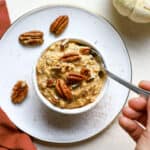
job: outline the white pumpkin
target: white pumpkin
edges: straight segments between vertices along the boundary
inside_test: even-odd
[[[140,23],[149,23],[150,21],[150,0],[113,0],[113,4],[114,6],[121,15],[126,16],[132,20],[132,21]]]

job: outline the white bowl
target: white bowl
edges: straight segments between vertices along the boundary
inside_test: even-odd
[[[38,64],[36,63],[33,69],[33,82],[35,89],[37,95],[42,102],[50,109],[54,111],[59,113],[68,115],[79,114],[87,111],[91,109],[95,106],[97,105],[104,95],[104,93],[105,93],[107,89],[108,83],[107,76],[106,79],[105,83],[104,85],[100,92],[101,93],[97,96],[95,101],[84,106],[83,107],[70,109],[60,108],[54,105],[50,102],[42,95],[40,91],[37,83],[36,70],[36,65]],[[106,65],[104,60],[102,56],[98,50],[91,44],[90,43],[80,39],[75,39],[72,38],[68,40],[75,41],[76,41],[80,43],[91,47],[99,53],[101,57],[104,62],[105,66]],[[38,62],[39,59],[43,53],[44,52],[44,50],[40,56],[37,61]],[[58,41],[58,40],[52,43],[52,44]],[[63,40],[65,39],[60,39]]]

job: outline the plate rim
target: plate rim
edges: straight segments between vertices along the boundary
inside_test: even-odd
[[[76,9],[86,12],[86,13],[91,15],[98,19],[100,18],[102,19],[110,25],[115,31],[118,35],[120,39],[124,45],[126,50],[129,61],[130,67],[130,81],[132,84],[132,78],[133,72],[131,59],[129,53],[129,49],[128,51],[127,46],[121,35],[118,30],[108,19],[103,16],[99,14],[95,14],[94,12],[90,11],[85,8],[78,6],[76,6],[68,4],[49,4],[35,8],[32,9],[26,12],[22,15],[13,21],[7,30],[3,35],[1,39],[0,38],[0,42],[4,39],[7,34],[12,27],[21,20],[28,16],[43,10],[45,9],[52,8],[56,8],[60,7]],[[68,144],[81,142],[95,137],[106,130],[106,129],[110,127],[111,125],[115,120],[118,116],[120,114],[121,110],[117,112],[115,117],[111,119],[110,123],[100,131],[96,133],[85,138],[80,139],[76,140],[73,140],[68,142],[61,140],[50,140],[52,141],[40,139],[39,137],[32,135],[31,134],[27,132],[23,129],[19,127],[14,123],[13,122],[9,116],[9,118],[13,124],[23,132],[36,139],[41,141],[51,143],[64,144]],[[126,98],[122,106],[122,109],[126,103],[130,93],[130,89],[127,94]],[[6,114],[5,110],[3,110]]]

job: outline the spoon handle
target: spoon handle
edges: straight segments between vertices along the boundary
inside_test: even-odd
[[[105,70],[110,78],[111,78],[123,85],[136,93],[140,95],[142,95],[146,97],[147,99],[150,95],[150,91],[149,91],[139,88],[132,84],[124,80],[112,73],[106,69]]]

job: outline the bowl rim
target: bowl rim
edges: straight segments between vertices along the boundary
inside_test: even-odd
[[[103,97],[107,90],[109,83],[108,76],[106,76],[105,82],[102,88],[94,101],[81,107],[77,108],[70,109],[62,108],[58,107],[54,105],[44,97],[40,91],[37,83],[36,68],[38,62],[40,58],[47,48],[43,50],[38,57],[33,67],[33,76],[32,74],[33,79],[32,79],[34,87],[36,94],[39,98],[42,103],[44,104],[50,109],[55,112],[66,115],[74,115],[83,113],[88,111],[95,107],[100,101]],[[60,41],[64,40],[69,39],[69,41],[74,41],[79,43],[84,44],[93,48],[99,53],[99,55],[102,59],[106,68],[107,68],[106,62],[105,62],[104,58],[100,52],[101,51],[98,51],[96,45],[93,44],[95,43],[90,42],[87,40],[82,39],[78,38],[61,38],[63,39],[58,39],[51,42],[48,47],[57,42]]]

